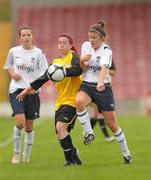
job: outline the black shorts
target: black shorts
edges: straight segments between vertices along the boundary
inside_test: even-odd
[[[18,94],[22,92],[23,89],[19,89],[13,93],[10,93],[9,96],[10,103],[13,111],[13,116],[17,114],[25,114],[25,118],[28,119],[35,119],[39,117],[40,103],[39,93],[38,93],[31,95],[27,95],[24,99],[24,100],[19,102],[16,98]]]
[[[107,111],[115,111],[115,104],[114,97],[111,86],[109,85],[111,84],[106,84],[105,87],[106,88],[102,91],[97,91],[96,86],[96,84],[91,83],[83,82],[80,88],[80,91],[83,91],[91,98],[92,102],[96,104],[99,112],[102,113],[100,112]]]
[[[57,121],[63,122],[69,124],[68,128],[68,132],[72,131],[71,130],[74,126],[77,115],[76,112],[76,108],[69,105],[62,105],[55,113],[55,123],[56,125]]]

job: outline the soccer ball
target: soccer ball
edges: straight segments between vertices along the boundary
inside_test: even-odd
[[[49,66],[48,70],[47,75],[50,80],[58,82],[63,80],[65,77],[66,73],[65,68],[61,65],[55,64],[53,64]]]

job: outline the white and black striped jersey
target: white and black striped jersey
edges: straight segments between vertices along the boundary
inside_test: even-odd
[[[30,50],[25,50],[22,46],[18,46],[10,49],[8,54],[6,62],[4,66],[4,70],[5,69],[13,68],[15,72],[19,74],[21,77],[21,79],[17,80],[12,79],[10,84],[9,91],[11,93],[15,92],[18,88],[22,88],[21,89],[29,87],[31,82],[32,82],[39,77],[45,72],[48,67],[48,65],[47,60],[45,56],[42,52],[42,50],[36,47]]]
[[[89,65],[89,67],[83,74],[83,81],[97,83],[99,79],[99,75],[101,70],[101,68],[104,64],[108,68],[106,76],[104,80],[104,84],[110,82],[109,68],[111,67],[112,61],[112,51],[110,47],[107,44],[103,43],[100,47],[100,48],[95,51],[94,50],[92,47],[90,42],[88,41],[87,41],[82,44],[81,52],[81,56],[88,54],[92,55],[90,60],[87,62],[85,63]]]

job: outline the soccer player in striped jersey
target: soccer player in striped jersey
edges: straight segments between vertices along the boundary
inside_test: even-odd
[[[9,98],[14,115],[16,120],[16,124],[14,128],[14,135],[13,133],[14,141],[14,155],[12,161],[13,164],[18,164],[20,161],[21,147],[20,149],[21,140],[21,136],[24,128],[25,130],[25,136],[23,154],[23,162],[30,162],[30,154],[32,146],[34,139],[34,131],[33,126],[34,122],[33,120],[39,117],[40,101],[39,96],[39,92],[37,91],[32,95],[26,97],[23,102],[16,101],[16,97],[21,91],[29,86],[31,82],[44,73],[48,67],[48,64],[45,56],[42,52],[42,50],[34,46],[32,42],[33,41],[33,37],[31,28],[26,26],[19,29],[19,36],[21,43],[21,45],[10,49],[8,55],[7,60],[4,66],[4,69],[7,69],[9,74],[11,78],[11,82],[9,88]]]
[[[76,111],[76,107],[75,98],[81,84],[81,80],[80,76],[82,72],[82,70],[80,67],[80,62],[79,57],[75,51],[76,51],[73,45],[73,41],[71,37],[67,35],[62,35],[59,37],[58,44],[58,49],[60,53],[61,57],[55,58],[52,62],[52,64],[57,64],[62,65],[62,66],[65,71],[66,76],[63,80],[59,82],[55,82],[55,84],[57,91],[57,96],[55,114],[55,121],[56,133],[61,146],[63,150],[66,161],[67,162],[63,165],[65,166],[76,165],[80,165],[83,163],[82,162],[79,157],[77,148],[73,146],[72,140],[70,134],[71,129],[74,127],[74,124],[77,116]],[[27,94],[33,91],[34,90],[35,91],[39,88],[46,82],[49,80],[48,75],[47,77],[47,72],[46,70],[45,74],[38,79],[31,83],[29,88],[26,89],[17,97],[20,101]]]
[[[84,133],[85,143],[91,143],[94,139],[94,135],[90,123],[90,118],[86,107],[92,103],[94,103],[97,105],[98,111],[102,113],[106,122],[108,126],[114,134],[115,138],[119,145],[124,159],[124,163],[127,164],[131,163],[131,155],[127,145],[127,142],[123,131],[118,124],[116,119],[115,110],[115,106],[114,97],[110,83],[110,79],[109,68],[111,67],[112,59],[112,51],[110,47],[105,43],[106,32],[105,27],[105,23],[101,20],[96,24],[92,25],[89,29],[88,33],[89,41],[84,42],[82,45],[82,50],[80,62],[82,70],[84,71],[83,76],[83,81],[79,91],[76,96],[77,110],[78,117],[83,129]]]

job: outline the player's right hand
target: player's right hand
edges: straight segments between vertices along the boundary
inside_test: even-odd
[[[92,55],[88,54],[86,55],[81,56],[80,61],[83,62],[88,62],[90,60]]]

